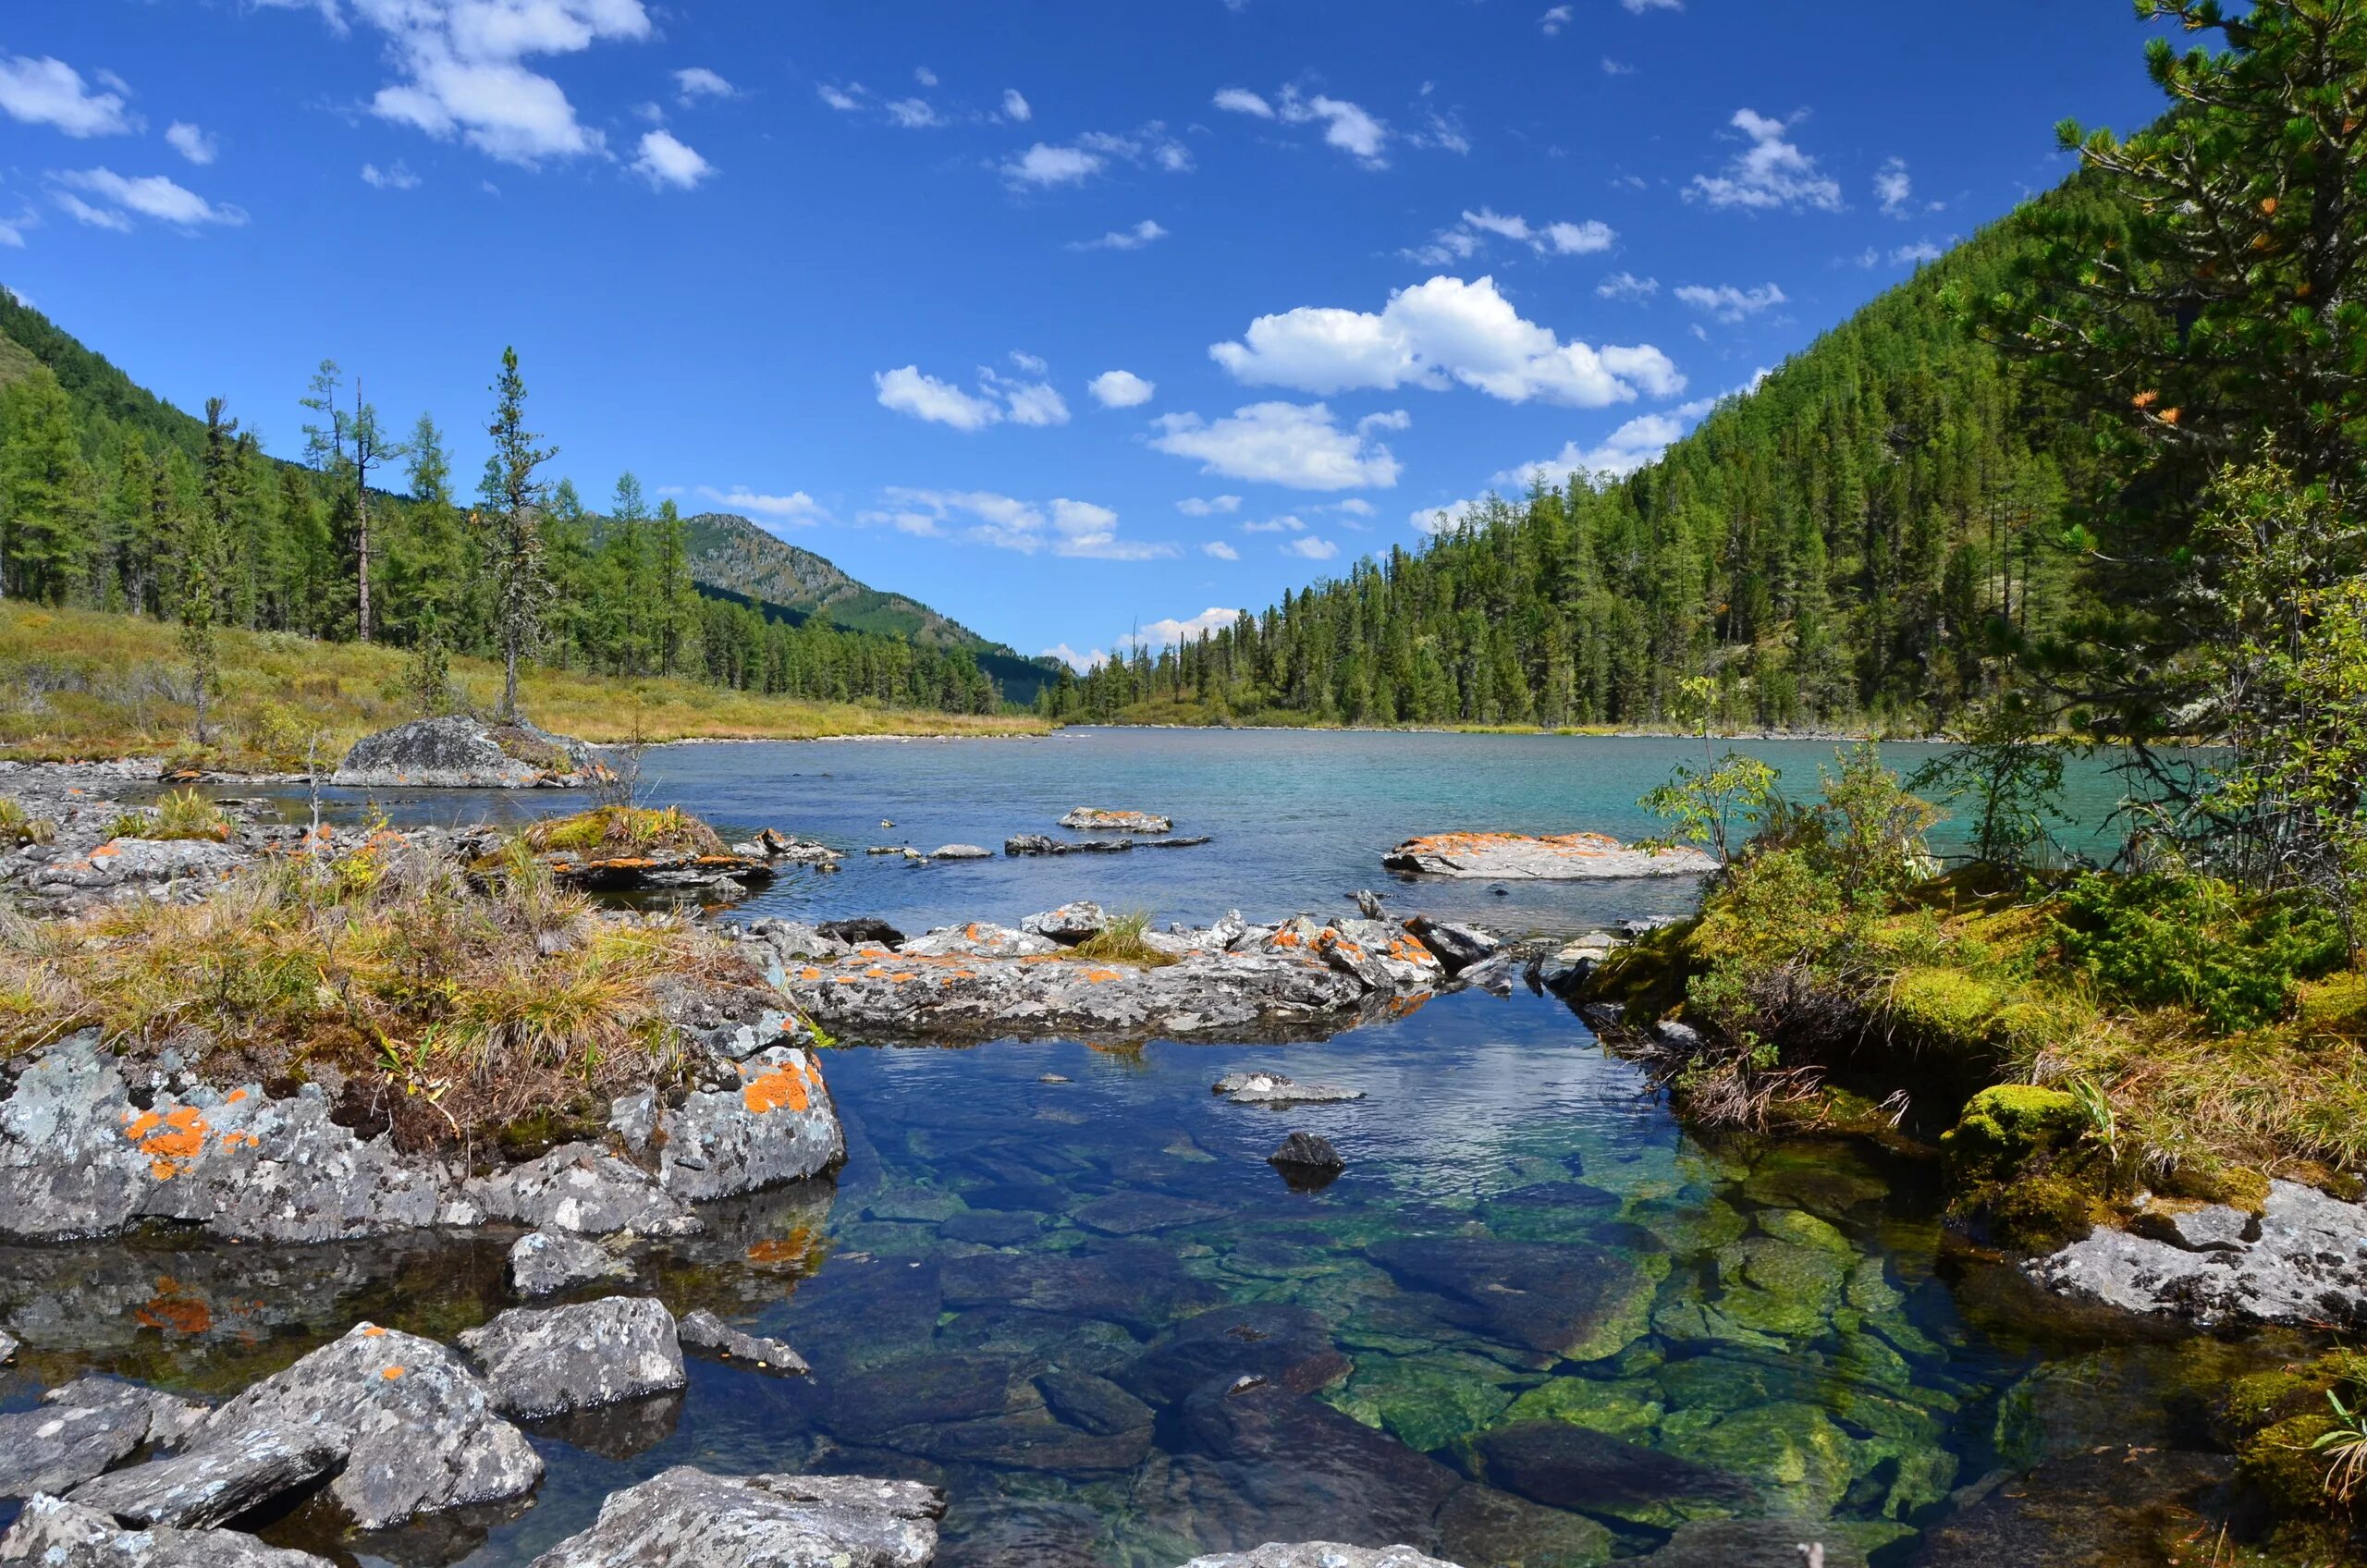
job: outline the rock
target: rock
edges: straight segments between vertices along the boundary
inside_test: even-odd
[[[1550,1244],[1471,1237],[1405,1237],[1368,1246],[1367,1256],[1406,1288],[1441,1297],[1440,1315],[1446,1320],[1552,1359],[1598,1360],[1614,1354],[1645,1332],[1655,1284],[1626,1254],[1574,1242]]]
[[[105,1474],[73,1489],[68,1500],[131,1525],[163,1525],[191,1529],[221,1525],[278,1497],[318,1481],[345,1459],[345,1444],[318,1432],[256,1427],[227,1440],[202,1446],[190,1452]]]
[[[764,943],[774,950],[777,962],[804,958],[830,959],[844,956],[852,944],[824,935],[815,927],[799,922],[770,919],[751,921],[743,929],[748,938]]]
[[[845,1137],[814,1054],[801,1047],[776,1045],[736,1065],[740,1084],[732,1090],[693,1090],[660,1116],[659,1184],[676,1199],[703,1202],[738,1195],[815,1176],[836,1168],[845,1158]]]
[[[1470,1485],[1459,1488],[1442,1507],[1438,1517],[1440,1550],[1459,1562],[1478,1564],[1519,1564],[1523,1568],[1596,1568],[1614,1554],[1614,1538],[1604,1525],[1583,1515],[1544,1507],[1491,1487]],[[1783,1568],[1806,1568],[1796,1562]]]
[[[1522,967],[1516,955],[1506,952],[1480,962],[1464,970],[1457,978],[1464,985],[1501,998],[1510,997],[1515,985],[1522,976]]]
[[[1409,839],[1382,856],[1383,867],[1394,871],[1464,878],[1494,879],[1602,879],[1711,873],[1719,868],[1715,857],[1686,846],[1655,851],[1631,848],[1605,835],[1585,833],[1543,837],[1507,833],[1457,832]]]
[[[136,897],[151,897],[172,902],[209,892],[232,872],[254,860],[251,851],[237,845],[207,839],[155,839],[111,837],[82,852],[60,851],[31,869],[23,878],[29,894],[42,904],[69,913]]]
[[[1242,1104],[1289,1106],[1345,1102],[1365,1098],[1363,1091],[1325,1084],[1301,1084],[1278,1073],[1254,1071],[1226,1074],[1212,1086],[1213,1092]]]
[[[1020,929],[1063,946],[1073,946],[1101,933],[1108,926],[1108,917],[1100,905],[1090,901],[1078,901],[1061,906],[1053,910],[1031,915],[1022,920]]]
[[[484,1366],[495,1408],[518,1417],[548,1416],[681,1389],[686,1382],[675,1320],[654,1298],[622,1296],[546,1309],[515,1308],[460,1335],[460,1343]]]
[[[1147,849],[1200,847],[1212,841],[1208,835],[1188,837],[1173,836],[1132,840],[1130,846]]]
[[[583,742],[552,735],[523,723],[495,726],[467,716],[418,719],[363,738],[348,752],[331,778],[335,786],[351,788],[423,787],[477,789],[576,787],[588,782],[598,766]]]
[[[1185,1274],[1172,1248],[1151,1242],[1121,1242],[1092,1252],[993,1252],[948,1259],[939,1268],[943,1306],[951,1308],[1004,1307],[1062,1317],[1098,1319],[1147,1336],[1183,1314],[1215,1305],[1215,1289]],[[923,1338],[934,1328],[938,1303],[932,1298]],[[813,1289],[809,1285],[799,1293],[805,1301]],[[920,1272],[898,1268],[908,1278]]]
[[[204,1414],[204,1409],[139,1386],[90,1377],[49,1391],[41,1409],[0,1415],[0,1497],[28,1497],[39,1492],[61,1493],[104,1472],[145,1444],[178,1442]]]
[[[106,1514],[53,1496],[33,1497],[0,1542],[0,1562],[26,1562],[47,1568],[332,1568],[326,1560],[304,1552],[268,1547],[251,1537],[227,1530],[170,1528],[124,1529]]]
[[[935,1556],[938,1521],[944,1513],[944,1493],[917,1482],[837,1476],[774,1475],[726,1477],[680,1465],[607,1498],[595,1525],[534,1560],[532,1568],[928,1568]]]
[[[1056,856],[1075,853],[1107,853],[1129,851],[1134,849],[1200,847],[1211,841],[1208,836],[1134,839],[1059,840],[1041,834],[1016,834],[1004,840],[1004,854],[1011,857]]]
[[[904,943],[901,950],[904,956],[965,956],[1004,958],[1035,956],[1061,951],[1061,945],[1046,937],[986,922],[971,922],[962,925],[938,927]]]
[[[1368,920],[1380,921],[1386,917],[1383,896],[1377,891],[1367,888],[1360,888],[1349,895],[1350,900],[1356,907],[1360,915]]]
[[[1457,974],[1496,955],[1503,946],[1499,939],[1475,927],[1463,925],[1434,921],[1426,915],[1417,915],[1405,922],[1404,927],[1435,956],[1449,975]]]
[[[2048,1462],[2024,1476],[2005,1482],[1925,1530],[1907,1562],[1907,1568],[1983,1568],[2010,1563],[2016,1568],[2090,1568],[2093,1565],[2177,1561],[2189,1543],[2218,1533],[2200,1512],[2201,1501],[2231,1477],[2236,1463],[2227,1456],[2139,1448],[2105,1447]]]
[[[544,1467],[522,1433],[496,1413],[488,1389],[449,1352],[433,1341],[366,1323],[248,1389],[206,1416],[187,1440],[190,1452],[238,1441],[259,1429],[302,1435],[341,1447],[346,1463],[327,1489],[362,1530],[385,1529],[423,1513],[520,1496],[533,1488]]]
[[[521,1295],[544,1295],[598,1280],[630,1278],[632,1271],[629,1264],[595,1243],[566,1232],[537,1231],[519,1239],[507,1256],[511,1287]]]
[[[817,841],[783,834],[769,827],[759,831],[754,841],[758,851],[772,860],[786,860],[834,868],[841,857],[837,851]]]
[[[1114,810],[1079,806],[1060,819],[1059,827],[1074,830],[1163,835],[1171,832],[1173,824],[1169,817],[1134,810]]]
[[[1699,1030],[1682,1022],[1663,1019],[1651,1024],[1650,1034],[1655,1043],[1673,1052],[1690,1054],[1699,1050],[1703,1039]]]
[[[2367,1325],[2367,1206],[2346,1203],[2298,1183],[2274,1180],[2251,1242],[2226,1216],[2189,1220],[2187,1234],[2213,1242],[2209,1250],[2105,1228],[2024,1267],[2030,1277],[2051,1290],[2136,1312],[2175,1315],[2206,1327],[2244,1320],[2300,1325]]]
[[[980,846],[959,843],[939,846],[930,853],[929,858],[940,860],[969,860],[991,858],[992,851]]]
[[[1745,1513],[1757,1505],[1756,1496],[1749,1483],[1726,1472],[1557,1420],[1518,1423],[1487,1432],[1476,1439],[1475,1449],[1490,1482],[1549,1507],[1593,1513],[1665,1528],[1687,1519]]]
[[[583,1236],[604,1236],[628,1231],[645,1236],[679,1236],[697,1233],[704,1226],[684,1204],[646,1172],[589,1144],[564,1145],[532,1161],[465,1183],[464,1194],[486,1218]]]
[[[1338,1173],[1345,1169],[1345,1162],[1330,1141],[1319,1135],[1302,1131],[1291,1133],[1269,1158],[1269,1163],[1305,1171]]]
[[[1347,1377],[1354,1364],[1336,1349],[1322,1320],[1306,1307],[1278,1303],[1247,1303],[1221,1306],[1192,1317],[1158,1338],[1132,1365],[1112,1372],[1112,1379],[1140,1398],[1162,1403],[1175,1403],[1204,1385],[1232,1386],[1243,1378],[1309,1395]]]
[[[14,1358],[17,1353],[21,1347],[21,1341],[4,1329],[0,1329],[0,1365],[4,1365]]]
[[[658,1129],[659,1100],[655,1089],[644,1089],[618,1096],[611,1101],[608,1126],[629,1149],[637,1154],[645,1153]]]
[[[2176,1206],[2158,1202],[2132,1218],[2127,1227],[2132,1233],[2195,1252],[2239,1252],[2256,1238],[2253,1217],[2226,1205]]]
[[[1456,1564],[1431,1558],[1402,1544],[1376,1550],[1325,1542],[1309,1542],[1294,1544],[1268,1543],[1248,1551],[1196,1557],[1181,1568],[1457,1568]]]
[[[754,1336],[729,1325],[708,1310],[699,1308],[677,1320],[678,1339],[683,1346],[714,1351],[725,1357],[741,1361],[756,1368],[784,1375],[808,1375],[812,1368],[792,1348],[779,1340]]]
[[[1801,1547],[1821,1546],[1823,1568],[1866,1568],[1867,1552],[1912,1533],[1908,1527],[1883,1521],[1866,1523],[1810,1518],[1698,1520],[1679,1525],[1662,1549],[1632,1562],[1629,1568],[1805,1568],[1809,1560]]]
[[[875,946],[895,949],[901,947],[905,938],[901,930],[876,917],[858,917],[825,923],[815,928],[819,937],[858,948]]]
[[[1155,1416],[1152,1408],[1105,1378],[1079,1371],[1054,1370],[1037,1376],[1033,1382],[1048,1409],[1061,1422],[1097,1435],[1112,1435],[1149,1427]]]
[[[144,1109],[135,1106],[116,1058],[100,1046],[96,1031],[83,1031],[40,1052],[0,1107],[0,1232],[43,1240],[111,1235],[141,1218],[193,1223],[232,1238],[307,1243],[367,1236],[433,1224],[440,1208],[439,1171],[404,1160],[385,1137],[365,1142],[331,1120],[332,1105],[314,1086],[285,1098],[269,1097],[258,1084],[222,1092],[201,1084],[183,1095],[158,1093]]]
[[[1164,1194],[1123,1189],[1086,1202],[1072,1211],[1071,1218],[1087,1229],[1111,1235],[1129,1236],[1161,1231],[1214,1218],[1225,1212],[1213,1205]]]
[[[1005,839],[1004,855],[1014,858],[1059,854],[1066,851],[1066,846],[1059,841],[1042,834],[1017,834]]]

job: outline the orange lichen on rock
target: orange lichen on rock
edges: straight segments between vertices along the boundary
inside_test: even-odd
[[[745,1084],[742,1090],[743,1104],[750,1114],[762,1115],[784,1107],[798,1112],[807,1111],[812,1101],[804,1074],[798,1063],[793,1060]]]
[[[183,1106],[163,1114],[151,1109],[129,1120],[124,1129],[125,1136],[151,1158],[151,1173],[158,1181],[169,1180],[179,1172],[179,1162],[190,1160],[202,1154],[209,1127],[196,1108]]]
[[[169,1275],[156,1279],[156,1294],[134,1313],[140,1323],[171,1333],[197,1335],[209,1331],[214,1326],[214,1315],[209,1305]]]
[[[402,1378],[406,1373],[406,1368],[400,1366],[389,1366],[382,1370],[381,1377],[386,1380],[391,1381]]]

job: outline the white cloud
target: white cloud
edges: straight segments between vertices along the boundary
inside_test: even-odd
[[[801,490],[783,496],[754,493],[740,485],[726,490],[701,484],[695,492],[707,501],[727,510],[756,515],[760,520],[780,525],[809,526],[830,518],[830,513],[809,494]]]
[[[1098,374],[1087,384],[1090,393],[1104,408],[1118,409],[1137,407],[1150,400],[1156,392],[1156,385],[1126,370],[1117,369]]]
[[[914,364],[874,375],[880,405],[930,423],[943,423],[963,431],[975,431],[1000,422],[1003,410],[989,399],[971,396],[961,388],[919,372]]]
[[[914,67],[914,76],[916,82],[923,87],[934,88],[939,84],[939,77],[926,65]]]
[[[1607,276],[1597,286],[1596,292],[1600,298],[1638,302],[1654,296],[1661,287],[1654,277],[1638,277],[1630,272],[1623,271]]]
[[[1417,508],[1409,515],[1409,521],[1414,527],[1427,533],[1438,534],[1449,533],[1461,524],[1478,506],[1478,501],[1465,499],[1432,507]]]
[[[1177,509],[1186,515],[1199,517],[1233,514],[1239,510],[1244,498],[1232,495],[1222,495],[1208,498],[1188,497],[1176,502]]]
[[[187,160],[201,166],[211,165],[218,155],[217,141],[192,123],[176,121],[169,126],[166,133],[166,141]]]
[[[1912,193],[1911,180],[1904,159],[1895,156],[1886,161],[1874,176],[1873,189],[1883,214],[1896,217],[1907,217],[1907,204]]]
[[[693,67],[679,69],[673,73],[681,98],[687,104],[702,98],[729,98],[737,95],[737,89],[717,72],[705,67]]]
[[[1839,184],[1822,173],[1814,160],[1784,136],[1796,120],[1774,119],[1743,107],[1731,117],[1730,126],[1742,132],[1750,144],[1716,175],[1696,175],[1684,193],[1687,201],[1699,199],[1713,207],[1760,210],[1812,208],[1837,212],[1842,204]]]
[[[1343,430],[1324,404],[1299,405],[1277,401],[1248,405],[1211,423],[1189,412],[1164,414],[1153,423],[1158,434],[1149,444],[1157,450],[1201,461],[1203,472],[1309,490],[1334,490],[1393,486],[1403,468],[1386,446],[1369,441],[1364,432]]]
[[[1539,19],[1539,30],[1548,37],[1557,36],[1574,18],[1574,7],[1568,5],[1558,5],[1548,9]]]
[[[346,36],[350,30],[337,0],[251,0],[251,4],[264,8],[300,10],[317,10],[334,33],[340,37]]]
[[[1493,476],[1492,484],[1525,493],[1535,481],[1559,487],[1573,474],[1625,477],[1656,460],[1666,447],[1685,434],[1686,423],[1670,414],[1653,413],[1632,419],[1616,429],[1602,443],[1591,448],[1581,448],[1576,441],[1568,443],[1555,457],[1521,465]]]
[[[1745,290],[1731,285],[1710,287],[1695,285],[1679,286],[1673,292],[1675,299],[1724,323],[1734,324],[1788,301],[1779,287],[1771,283]]]
[[[1128,541],[1118,536],[1118,513],[1104,506],[1061,497],[1041,505],[987,491],[941,491],[899,487],[886,489],[887,509],[863,513],[859,521],[927,536],[958,538],[1031,555],[1046,549],[1060,557],[1136,561],[1176,557],[1180,550],[1172,544]]]
[[[1189,619],[1166,618],[1141,625],[1133,632],[1118,640],[1116,646],[1130,652],[1136,648],[1156,649],[1195,640],[1205,633],[1214,633],[1233,626],[1243,613],[1240,609],[1212,606]]]
[[[56,192],[61,206],[82,222],[124,232],[129,228],[129,214],[138,214],[189,230],[206,225],[236,227],[247,222],[247,214],[236,207],[214,204],[163,176],[125,178],[103,166],[87,170],[60,172],[53,177],[58,182],[94,198],[103,205],[95,205],[64,192]]]
[[[1315,560],[1327,560],[1338,556],[1338,546],[1332,542],[1312,534],[1307,534],[1291,540],[1279,546],[1282,554]]]
[[[1937,261],[1943,253],[1939,247],[1928,240],[1920,240],[1896,248],[1890,252],[1890,258],[1894,264],[1914,264]]]
[[[852,112],[861,108],[863,89],[859,84],[851,84],[851,88],[843,88],[828,83],[819,83],[816,88],[817,94],[828,106],[842,112]]]
[[[1020,370],[1040,376],[1049,370],[1049,361],[1039,356],[1022,350],[1014,349],[1010,352],[1010,360]]]
[[[87,86],[77,69],[54,57],[0,56],[0,110],[19,122],[50,126],[74,139],[129,133],[138,129],[141,122],[126,109],[127,89],[100,72],[101,85],[116,87],[117,91],[98,92]]]
[[[657,190],[691,190],[716,172],[713,167],[699,153],[663,129],[645,133],[639,143],[639,155],[630,166]]]
[[[1095,648],[1088,653],[1080,653],[1063,642],[1041,651],[1038,656],[1060,659],[1080,674],[1107,663],[1109,656],[1106,651]]]
[[[1024,123],[1032,120],[1032,108],[1025,97],[1016,89],[1005,89],[1002,97],[1002,113],[1007,119],[1018,123]]]
[[[1294,515],[1282,515],[1263,521],[1245,521],[1241,526],[1241,531],[1247,533],[1304,533],[1306,525],[1302,519]]]
[[[1353,102],[1322,94],[1305,96],[1294,87],[1286,87],[1272,99],[1243,88],[1225,88],[1215,93],[1212,102],[1216,108],[1288,124],[1321,124],[1325,143],[1346,153],[1369,168],[1386,167],[1384,150],[1390,132],[1384,123]]]
[[[361,178],[375,189],[407,190],[418,188],[422,180],[399,158],[390,165],[383,169],[374,164],[365,163],[361,168]]]
[[[1484,206],[1477,211],[1465,210],[1457,226],[1440,231],[1429,245],[1402,253],[1422,264],[1438,265],[1469,258],[1483,247],[1485,235],[1526,244],[1539,254],[1585,254],[1609,250],[1616,240],[1615,231],[1597,219],[1581,223],[1555,222],[1535,227],[1518,214],[1502,214]]]
[[[1654,10],[1679,10],[1683,8],[1682,0],[1622,0],[1625,8],[1632,14],[1642,15]]]
[[[1331,509],[1338,513],[1367,518],[1375,515],[1376,509],[1371,504],[1358,497],[1352,496],[1330,505]]]
[[[1214,558],[1229,561],[1238,561],[1240,557],[1238,550],[1229,543],[1221,540],[1206,541],[1199,546],[1202,553]]]
[[[24,235],[26,230],[39,226],[39,213],[29,205],[13,218],[0,219],[0,248],[21,249],[26,245]],[[10,288],[9,295],[20,303],[31,304],[22,294]]]
[[[917,98],[911,98],[888,103],[884,109],[890,122],[903,129],[927,129],[938,127],[947,123],[926,101]]]
[[[1631,64],[1622,62],[1606,55],[1600,59],[1600,68],[1603,74],[1613,77],[1635,75],[1637,68]]]
[[[1039,142],[1001,165],[1002,175],[1013,185],[1045,188],[1082,182],[1105,168],[1107,160],[1098,154],[1077,147],[1054,145]]]
[[[1486,276],[1474,282],[1441,276],[1395,292],[1379,314],[1329,307],[1304,307],[1254,320],[1242,341],[1213,344],[1209,355],[1245,384],[1277,386],[1317,394],[1415,386],[1436,390],[1459,383],[1508,401],[1541,400],[1585,408],[1632,400],[1640,393],[1673,397],[1686,383],[1665,354],[1650,345],[1596,349],[1580,341],[1562,342],[1551,330],[1523,319]]]
[[[1058,391],[1048,384],[997,382],[1007,404],[1007,418],[1013,423],[1024,426],[1038,427],[1064,424],[1070,421],[1070,411]]]
[[[1126,229],[1110,231],[1094,240],[1071,242],[1067,248],[1077,252],[1100,250],[1129,251],[1139,250],[1167,236],[1168,231],[1154,220],[1145,219]]]
[[[1258,118],[1272,119],[1277,116],[1272,106],[1261,94],[1244,89],[1227,88],[1218,92],[1211,100],[1215,107],[1231,112],[1247,114]]]

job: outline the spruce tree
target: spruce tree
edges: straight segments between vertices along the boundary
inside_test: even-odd
[[[535,472],[557,454],[557,449],[536,447],[539,436],[524,428],[524,401],[527,395],[514,346],[504,349],[501,370],[494,385],[497,406],[486,428],[495,445],[486,473],[496,505],[489,545],[497,634],[504,665],[504,685],[497,718],[511,725],[521,720],[518,701],[519,661],[534,642],[547,589],[539,514],[544,495]]]
[[[37,367],[0,396],[0,428],[6,435],[0,447],[0,594],[57,604],[80,583],[91,542],[89,483],[77,439],[73,404],[55,375],[45,367]]]

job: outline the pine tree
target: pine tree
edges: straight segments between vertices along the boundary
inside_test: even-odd
[[[538,436],[524,428],[525,388],[514,346],[504,349],[501,371],[495,385],[497,405],[487,429],[495,446],[486,474],[497,498],[491,542],[497,626],[504,665],[504,687],[497,718],[506,724],[521,722],[518,697],[519,660],[534,642],[547,589],[538,514],[543,497],[535,470],[557,455],[557,449],[535,447]]]

